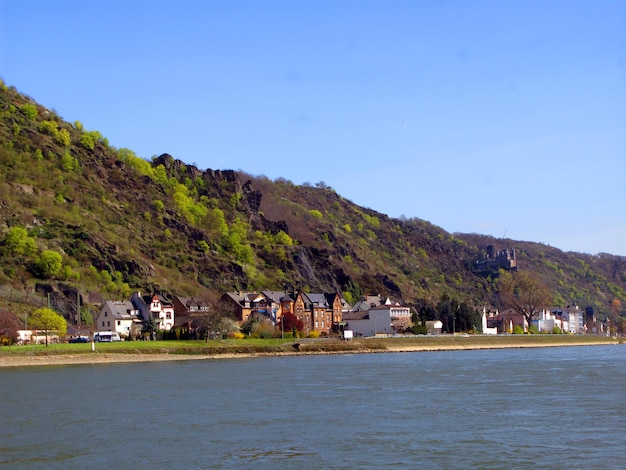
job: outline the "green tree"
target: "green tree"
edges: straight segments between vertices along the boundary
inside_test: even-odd
[[[51,332],[57,332],[59,336],[64,336],[67,330],[67,325],[64,318],[53,310],[48,308],[39,308],[33,312],[29,319],[29,323],[32,328],[45,331],[46,341],[45,343],[48,347],[48,337]]]
[[[346,286],[342,294],[347,303],[351,304],[351,305],[359,301],[363,298],[364,294],[363,290],[357,282],[350,280]]]
[[[36,250],[36,244],[34,239],[28,235],[28,233],[26,229],[22,227],[11,227],[5,236],[3,243],[7,254],[12,255],[25,255],[27,256],[33,254]]]
[[[61,272],[62,266],[62,257],[60,253],[52,250],[44,250],[41,255],[35,266],[35,274],[43,279],[56,277]]]

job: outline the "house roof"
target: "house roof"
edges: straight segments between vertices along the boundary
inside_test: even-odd
[[[138,312],[135,306],[129,301],[106,301],[104,307],[108,309],[112,313],[113,318],[123,320],[131,320],[137,318]]]
[[[305,302],[312,304],[316,304],[321,307],[328,307],[328,306],[325,294],[321,293],[302,293],[303,299],[304,297]]]
[[[282,291],[268,291],[266,290],[261,292],[265,297],[276,303],[280,303],[282,301],[286,301],[285,297],[290,298],[288,294]]]
[[[369,319],[369,310],[362,310],[360,311],[344,313],[342,316],[342,321],[357,320],[362,320]]]
[[[406,306],[400,305],[398,304],[394,305],[384,304],[386,305],[382,305],[375,307],[369,309],[372,310],[384,310],[399,309],[410,310],[410,308]]]
[[[379,295],[374,296],[366,296],[354,304],[353,311],[369,310],[371,308],[376,307],[381,305],[386,301]]]

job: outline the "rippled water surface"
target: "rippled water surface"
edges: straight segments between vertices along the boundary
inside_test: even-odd
[[[0,465],[23,468],[306,468],[566,468],[626,468],[624,453],[626,446],[626,345],[551,348],[231,359],[153,363],[38,367],[0,369]]]

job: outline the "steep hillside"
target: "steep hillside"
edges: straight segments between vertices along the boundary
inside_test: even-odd
[[[411,304],[423,299],[434,303],[444,294],[480,305],[497,302],[494,283],[497,271],[489,275],[475,271],[475,261],[483,256],[487,245],[516,250],[520,269],[537,271],[553,289],[557,303],[593,304],[600,315],[619,309],[615,300],[626,302],[626,258],[614,256],[567,253],[536,243],[494,239],[479,235],[451,234],[421,219],[399,220],[354,204],[323,184],[299,186],[281,178],[275,181],[234,171],[200,170],[164,154],[148,163],[127,149],[114,149],[99,132],[85,130],[79,122],[71,123],[2,83],[0,97],[0,308],[19,312],[31,308],[27,301],[43,302],[40,293],[51,291],[70,301],[79,295],[88,304],[88,293],[96,293],[107,299],[128,297],[133,290],[154,290],[181,295],[206,296],[225,290],[300,289],[348,292],[348,297],[363,292],[384,294]]]

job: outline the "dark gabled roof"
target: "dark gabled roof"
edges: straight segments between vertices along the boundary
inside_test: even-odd
[[[286,295],[286,293],[281,291],[271,291],[265,290],[260,293],[270,300],[276,303],[280,303],[282,298]]]
[[[332,306],[336,296],[338,296],[338,293],[324,293],[323,295],[325,296],[327,304],[330,306]],[[339,297],[341,301],[341,296],[339,296]]]
[[[369,311],[367,310],[363,310],[365,311],[360,311],[344,313],[342,316],[342,321],[357,320],[362,320],[369,319]]]
[[[302,293],[304,299],[306,303],[312,304],[316,304],[320,307],[324,307],[324,308],[328,307],[325,294],[321,293]]]
[[[111,313],[115,319],[133,319],[137,318],[137,310],[135,306],[129,301],[106,301],[105,306]]]
[[[242,306],[245,301],[251,302],[250,296],[254,295],[254,293],[250,294],[249,293],[237,292],[227,292],[224,294],[234,302]]]

